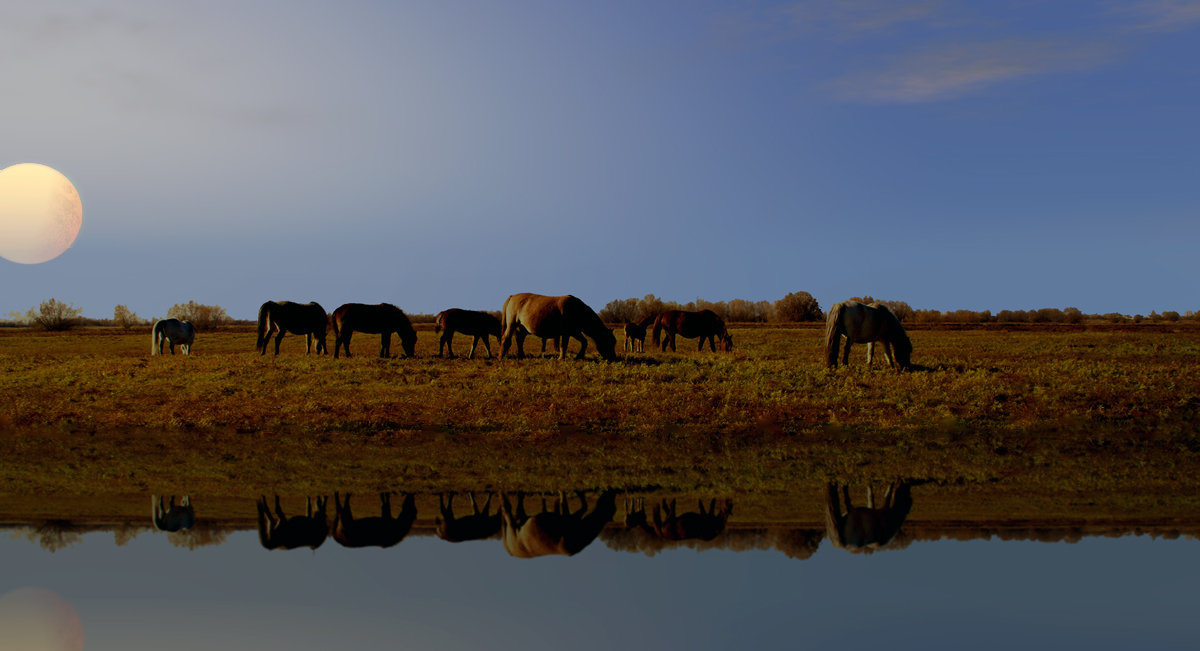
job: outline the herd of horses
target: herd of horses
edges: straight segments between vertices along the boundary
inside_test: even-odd
[[[438,538],[453,543],[500,538],[508,554],[521,558],[555,555],[573,556],[589,545],[612,523],[617,512],[617,490],[603,490],[591,505],[584,491],[576,491],[578,507],[574,508],[564,491],[548,507],[546,495],[541,496],[541,511],[533,514],[525,509],[526,493],[489,492],[481,509],[474,492],[468,492],[471,508],[470,514],[454,513],[454,493],[439,493],[435,532]],[[260,544],[267,549],[319,548],[329,537],[347,548],[394,547],[408,536],[419,517],[414,493],[406,493],[397,513],[393,511],[390,492],[381,492],[377,513],[354,515],[349,494],[334,493],[334,515],[330,523],[327,496],[305,497],[305,511],[288,515],[282,509],[278,495],[270,504],[265,496],[256,499],[257,525]],[[872,485],[867,487],[867,506],[854,506],[847,485],[830,483],[825,490],[825,536],[835,547],[858,553],[887,548],[897,536],[913,505],[910,483],[898,480],[888,485],[882,501],[877,505]],[[668,542],[712,541],[724,532],[734,509],[732,499],[698,501],[698,510],[679,512],[676,499],[661,499],[648,517],[644,497],[626,497],[624,504],[624,528],[639,535]],[[167,507],[162,496],[151,496],[153,528],[163,532],[176,532],[193,528],[197,520],[189,495],[178,504],[172,495]],[[493,497],[498,495],[500,504],[493,509]]]
[[[617,361],[616,337],[592,308],[573,295],[553,296],[519,292],[505,299],[500,319],[486,312],[453,308],[436,315],[435,332],[439,334],[439,354],[453,357],[452,342],[455,333],[473,337],[468,357],[472,359],[481,340],[490,359],[492,355],[489,339],[494,336],[500,343],[499,357],[506,358],[515,339],[517,358],[525,357],[524,339],[531,334],[543,340],[555,342],[561,358],[565,358],[571,338],[581,342],[576,358],[583,359],[590,339],[604,360]],[[276,356],[286,333],[306,336],[306,353],[327,353],[327,331],[331,326],[335,340],[334,357],[350,356],[350,343],[354,332],[380,334],[380,357],[390,357],[391,336],[396,334],[406,356],[413,356],[418,335],[402,309],[387,303],[376,304],[346,303],[328,315],[320,304],[268,301],[259,308],[256,350],[265,355],[272,337]],[[866,343],[868,364],[873,363],[875,344],[879,344],[890,367],[900,370],[911,368],[912,344],[895,314],[885,304],[848,301],[834,305],[828,312],[825,331],[825,359],[827,367],[837,367],[840,354],[841,365],[848,364],[851,344]],[[625,352],[643,352],[648,332],[652,331],[654,346],[676,351],[676,336],[698,340],[698,350],[703,350],[706,341],[711,351],[733,351],[733,340],[722,318],[711,310],[667,310],[624,325]],[[168,318],[155,322],[152,332],[152,354],[161,354],[164,343],[173,355],[176,344],[188,355],[196,333],[189,322]]]

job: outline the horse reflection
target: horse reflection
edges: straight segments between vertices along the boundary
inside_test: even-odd
[[[275,515],[273,516],[264,495],[256,504],[257,508],[258,531],[261,544],[267,549],[294,549],[300,547],[318,548],[329,534],[329,527],[326,517],[326,497],[320,496],[315,499],[317,507],[314,512],[312,498],[306,497],[306,515],[287,517],[281,509],[278,494],[274,498],[275,508]]]
[[[900,480],[889,485],[881,506],[876,508],[872,487],[868,486],[866,507],[854,507],[851,503],[848,486],[831,483],[827,485],[825,507],[826,535],[836,547],[854,552],[885,548],[894,539],[907,517],[913,503],[910,485]]]
[[[544,496],[542,500],[542,513],[532,516],[527,515],[524,508],[524,493],[518,493],[517,508],[514,512],[507,494],[502,494],[502,535],[504,547],[510,555],[520,558],[529,558],[546,555],[574,555],[590,544],[613,518],[616,512],[616,492],[610,490],[604,492],[597,500],[594,508],[589,513],[586,497],[582,491],[577,492],[581,505],[577,511],[571,513],[565,496],[561,492],[553,510],[547,510]]]
[[[170,496],[169,505],[165,506],[163,496],[152,495],[152,522],[155,529],[164,532],[175,532],[190,529],[195,523],[195,512],[190,500],[190,496],[184,495],[178,506],[174,496]]]
[[[400,513],[394,518],[391,513],[389,492],[380,493],[380,516],[355,519],[352,513],[350,503],[351,494],[346,494],[344,502],[339,494],[335,492],[335,514],[332,536],[342,546],[354,548],[370,546],[389,547],[399,543],[409,533],[417,515],[413,494],[406,494]]]
[[[706,511],[702,500],[698,501],[698,511],[677,514],[676,500],[662,500],[661,504],[654,507],[653,516],[653,526],[647,519],[643,498],[626,502],[626,527],[631,528],[637,527],[661,539],[671,541],[694,540],[711,541],[724,531],[729,517],[732,513],[732,500],[726,499],[718,506],[715,497],[710,503]]]
[[[499,509],[494,513],[489,513],[493,493],[489,492],[482,510],[478,507],[473,491],[469,494],[472,510],[472,515],[455,517],[453,510],[454,493],[439,495],[439,507],[441,516],[436,519],[436,533],[438,537],[449,542],[459,542],[491,538],[501,531],[501,514]]]

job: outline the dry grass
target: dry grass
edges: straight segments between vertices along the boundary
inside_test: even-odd
[[[828,372],[821,361],[821,332],[815,328],[735,327],[736,354],[651,352],[620,363],[547,359],[437,359],[435,334],[421,329],[416,359],[377,359],[378,337],[358,335],[351,360],[303,355],[303,339],[289,336],[278,359],[253,351],[254,334],[245,328],[199,334],[192,357],[150,357],[148,334],[93,327],[59,334],[2,329],[0,342],[0,494],[84,494],[100,486],[111,493],[182,492],[211,495],[395,489],[426,491],[506,487],[545,491],[578,486],[720,494],[783,493],[836,478],[860,482],[900,476],[968,488],[1018,480],[1028,493],[1084,495],[1104,491],[1106,503],[1136,505],[1169,498],[1177,509],[1195,511],[1200,461],[1200,368],[1200,330],[1051,331],[921,330],[911,333],[921,371],[901,374],[863,366],[864,347],[855,347],[852,367]],[[470,341],[457,338],[460,355]]]

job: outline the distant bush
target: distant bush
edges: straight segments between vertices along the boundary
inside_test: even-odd
[[[194,301],[190,301],[186,304],[177,304],[168,310],[167,317],[188,321],[198,330],[210,330],[231,322],[230,318],[222,307],[199,304]]]
[[[9,315],[21,321],[51,331],[60,331],[69,329],[78,323],[82,310],[69,303],[64,303],[52,298],[43,302],[36,309],[32,308],[23,315],[14,312]]]
[[[139,318],[137,314],[131,311],[124,305],[117,305],[114,309],[113,323],[125,329],[129,329],[135,325],[141,325],[145,323],[143,319]]]
[[[819,321],[824,320],[824,315],[816,299],[809,292],[799,291],[788,294],[774,303],[774,320],[788,322]]]

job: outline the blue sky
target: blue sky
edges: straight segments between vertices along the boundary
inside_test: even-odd
[[[574,293],[593,306],[650,293],[669,300],[776,300],[791,291],[809,291],[824,306],[863,293],[933,309],[1022,309],[1075,306],[1089,313],[1200,310],[1193,244],[1200,239],[1200,66],[1200,1],[988,2],[857,0],[789,3],[323,2],[49,2],[8,4],[0,10],[0,168],[27,161],[50,165],[72,179],[84,204],[83,227],[72,249],[47,264],[0,263],[0,314],[24,310],[52,296],[105,318],[119,302],[148,318],[188,300],[220,305],[236,318],[250,318],[264,300],[393,302],[409,312],[430,313],[450,307],[497,309],[511,292]]]

